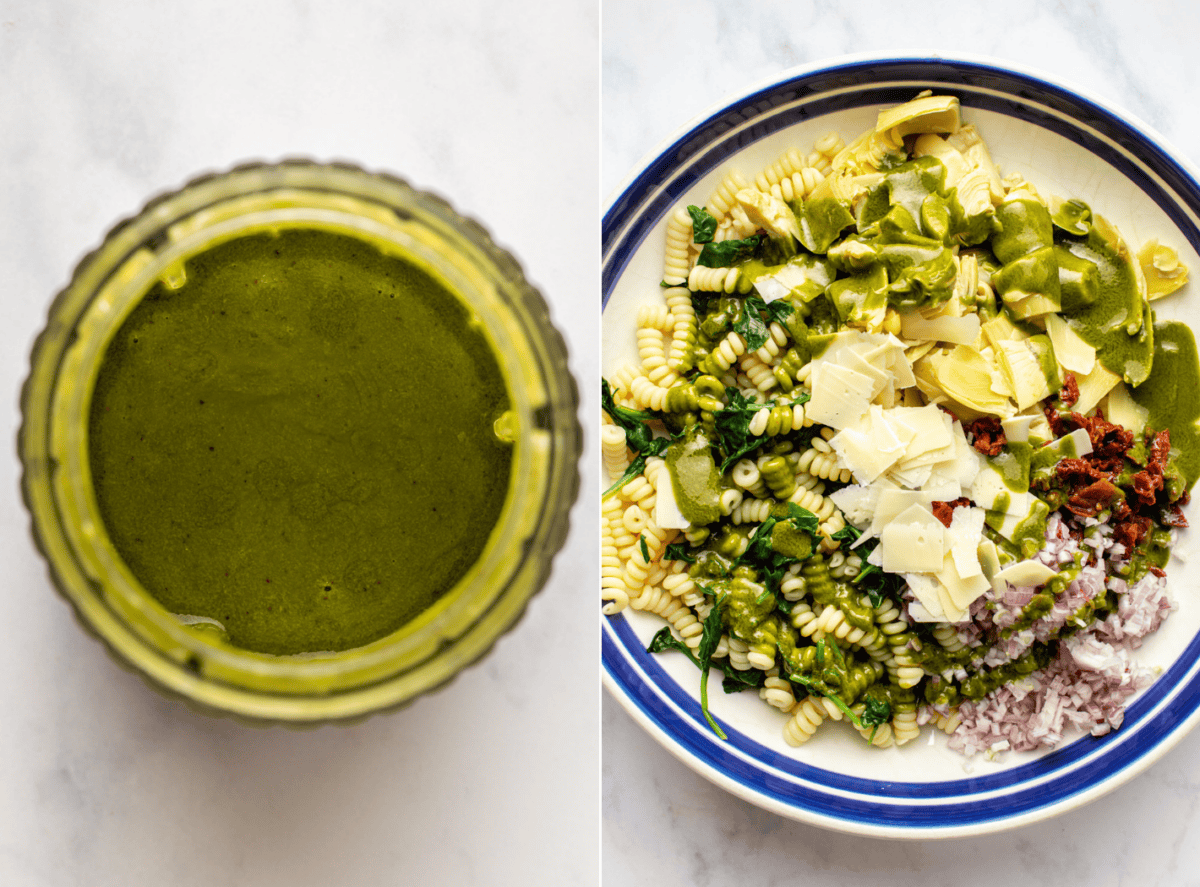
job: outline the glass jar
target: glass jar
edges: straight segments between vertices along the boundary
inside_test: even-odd
[[[357,718],[400,705],[447,680],[484,654],[517,619],[548,575],[552,558],[566,539],[568,511],[578,492],[581,439],[576,385],[569,372],[563,340],[551,324],[545,303],[510,255],[495,245],[480,224],[459,215],[444,201],[389,175],[368,173],[354,166],[297,161],[249,165],[195,180],[181,189],[151,201],[136,217],[122,222],[79,264],[69,285],[53,301],[46,327],[36,340],[21,402],[23,415],[19,438],[23,490],[36,542],[49,563],[52,578],[86,629],[102,640],[119,662],[129,665],[156,687],[200,709],[257,721],[304,723]],[[412,261],[458,296],[482,325],[508,386],[511,405],[505,434],[515,440],[507,499],[481,556],[456,585],[410,622],[374,643],[335,653],[277,656],[238,649],[186,624],[147,593],[120,556],[105,528],[90,479],[88,422],[92,393],[107,345],[131,311],[157,281],[169,283],[188,258],[241,235],[289,227],[318,228],[358,238]]]

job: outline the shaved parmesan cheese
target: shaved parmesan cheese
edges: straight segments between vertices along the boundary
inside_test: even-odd
[[[995,580],[1006,582],[1015,587],[1033,587],[1042,585],[1056,575],[1056,571],[1038,561],[1032,560],[1024,560],[1004,568],[995,575]]]
[[[960,619],[964,617],[972,602],[991,588],[990,584],[981,571],[973,576],[964,577],[959,574],[953,557],[948,553],[945,558],[942,570],[939,574],[939,580],[946,589],[955,608],[962,613]]]
[[[918,572],[934,572],[941,568],[945,556],[944,527],[928,508],[921,504],[914,503],[883,528],[881,535],[882,565],[885,571],[895,573]]]
[[[1031,426],[1035,418],[1033,415],[1018,415],[1001,420],[1001,425],[1007,440],[1011,442],[1028,442]]]
[[[950,527],[946,531],[946,544],[953,559],[956,571],[961,578],[968,579],[983,574],[979,556],[979,548],[982,538],[986,514],[983,509],[967,506],[960,506],[954,510]]]
[[[771,302],[787,296],[796,288],[802,286],[808,282],[808,276],[804,268],[797,265],[787,264],[771,275],[757,278],[754,283],[755,288],[766,302]]]
[[[841,511],[846,520],[857,529],[864,530],[870,525],[881,489],[876,483],[869,485],[849,485],[827,495]]]
[[[868,411],[873,391],[873,380],[862,374],[837,364],[822,361],[814,366],[811,377],[812,396],[805,408],[805,413],[813,422],[840,429],[854,422]]]
[[[903,577],[919,603],[927,618],[923,619],[919,618],[917,611],[910,604],[910,616],[919,621],[935,622],[940,621],[946,621],[946,615],[939,590],[940,584],[932,574],[912,573],[906,573]]]
[[[918,490],[908,490],[896,488],[889,488],[880,491],[876,505],[876,509],[868,533],[872,536],[879,536],[885,526],[898,518],[907,509],[914,505],[919,505],[929,510],[933,500],[928,493]]]
[[[660,528],[686,530],[691,528],[691,523],[682,514],[674,494],[673,485],[669,471],[664,468],[656,473],[655,502],[655,522]]]

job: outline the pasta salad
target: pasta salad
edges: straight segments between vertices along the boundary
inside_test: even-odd
[[[1154,677],[1130,655],[1173,609],[1164,577],[1168,556],[1200,467],[1196,425],[1200,373],[1191,332],[1179,322],[1155,323],[1150,303],[1184,286],[1188,272],[1170,247],[1151,241],[1134,252],[1112,225],[1081,201],[1045,195],[1019,175],[1003,176],[955,97],[926,94],[879,114],[876,126],[848,143],[830,133],[806,154],[792,148],[751,181],[731,169],[704,206],[681,205],[668,218],[661,296],[642,305],[637,318],[639,363],[615,368],[603,384],[602,450],[611,486],[602,499],[602,599],[608,616],[632,607],[666,619],[649,650],[689,657],[700,669],[700,702],[714,732],[724,735],[708,708],[710,673],[718,674],[725,692],[755,692],[781,712],[785,741],[800,746],[827,720],[843,720],[876,747],[911,742],[930,721],[950,734],[950,746],[967,753],[1053,746],[1073,727],[1100,734],[1119,727],[1126,699]]]

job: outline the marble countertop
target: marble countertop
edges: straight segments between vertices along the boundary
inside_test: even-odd
[[[598,861],[598,699],[593,608],[598,488],[595,385],[580,383],[587,439],[582,484],[570,535],[545,589],[486,659],[403,711],[350,727],[297,731],[249,728],[199,715],[150,691],[76,626],[31,542],[15,456],[18,398],[34,336],[77,260],[119,219],[138,210],[147,198],[199,174],[250,159],[305,155],[394,171],[486,223],[497,242],[511,249],[549,300],[579,380],[597,377],[595,236],[598,228],[598,7],[593,0],[548,4],[457,4],[306,0],[87,3],[74,0],[0,0],[0,324],[7,346],[0,354],[1,423],[9,454],[0,465],[0,561],[5,565],[6,641],[0,649],[0,883],[10,887],[274,885],[519,884],[595,884]]]
[[[1200,9],[1179,1],[1134,5],[1114,0],[1065,5],[1016,0],[976,13],[970,4],[930,2],[905,6],[891,2],[746,2],[605,0],[602,39],[602,191],[610,197],[640,160],[676,129],[730,95],[783,69],[856,52],[969,53],[1038,69],[1127,110],[1157,130],[1193,165],[1200,161],[1200,118],[1193,99],[1200,87],[1194,44]],[[1091,804],[1037,825],[979,838],[909,843],[857,838],[782,819],[739,800],[694,773],[657,744],[606,694],[603,702],[602,867],[604,885],[824,884],[829,887],[897,880],[930,885],[1040,883],[1107,885],[1195,884],[1200,863],[1200,734],[1191,734],[1142,775]]]

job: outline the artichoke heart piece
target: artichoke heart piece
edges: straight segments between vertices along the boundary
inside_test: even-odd
[[[1172,247],[1160,244],[1155,237],[1146,242],[1138,253],[1137,258],[1146,282],[1146,292],[1149,300],[1155,300],[1178,290],[1188,281],[1188,269],[1179,259],[1178,254]]]
[[[996,209],[996,218],[1000,228],[991,238],[991,249],[1001,263],[1006,264],[1042,248],[1052,246],[1052,224],[1049,211],[1039,200],[1026,194],[1011,196]]]
[[[1024,319],[1059,311],[1061,307],[1059,268],[1053,246],[1046,246],[1006,263],[992,277],[993,285],[1014,317]]]
[[[1064,200],[1055,196],[1049,199],[1049,208],[1054,226],[1066,232],[1076,236],[1086,236],[1091,227],[1091,210],[1087,204],[1077,199]]]
[[[780,198],[754,189],[744,189],[736,193],[737,202],[741,205],[750,221],[757,227],[763,229],[772,239],[782,239],[793,238],[799,242],[801,233],[795,216],[787,203]]]
[[[1093,368],[1092,372],[1082,377],[1076,376],[1079,393],[1078,399],[1072,409],[1085,414],[1091,410],[1123,380],[1121,376],[1108,370],[1097,362]]]
[[[1013,393],[1018,410],[1024,410],[1049,396],[1052,391],[1038,354],[1030,343],[1033,339],[1017,340],[1010,339],[999,342],[995,350],[998,365]]]
[[[940,135],[928,133],[918,137],[913,146],[912,154],[913,158],[932,157],[938,159],[945,169],[945,188],[957,187],[960,180],[972,171],[972,167],[963,154]]]
[[[827,294],[836,307],[842,321],[873,332],[880,330],[886,314],[889,282],[887,272],[881,264],[874,264],[865,272],[836,280],[827,288]]]
[[[922,133],[956,133],[961,126],[960,104],[957,97],[944,95],[922,95],[904,104],[881,111],[877,118],[876,133],[889,133],[890,140],[897,141],[908,135]]]
[[[1050,314],[1045,317],[1047,333],[1053,344],[1053,350],[1059,365],[1064,370],[1079,375],[1088,375],[1096,364],[1096,349],[1082,340],[1066,321],[1059,314]]]
[[[818,255],[825,254],[837,240],[845,229],[854,224],[854,218],[841,200],[827,194],[819,195],[815,192],[809,199],[797,202],[792,208],[794,222],[797,224],[797,240],[809,251]]]
[[[847,145],[833,158],[831,165],[835,173],[846,173],[852,175],[857,175],[876,172],[901,162],[907,157],[902,138],[892,138],[889,132],[880,132],[868,130]]]
[[[994,415],[1005,418],[1014,414],[1015,410],[1010,400],[992,390],[992,379],[996,371],[996,366],[974,347],[959,344],[947,353],[936,349],[920,360],[925,364],[926,377],[951,403],[966,408],[953,410],[965,421],[984,415]]]

